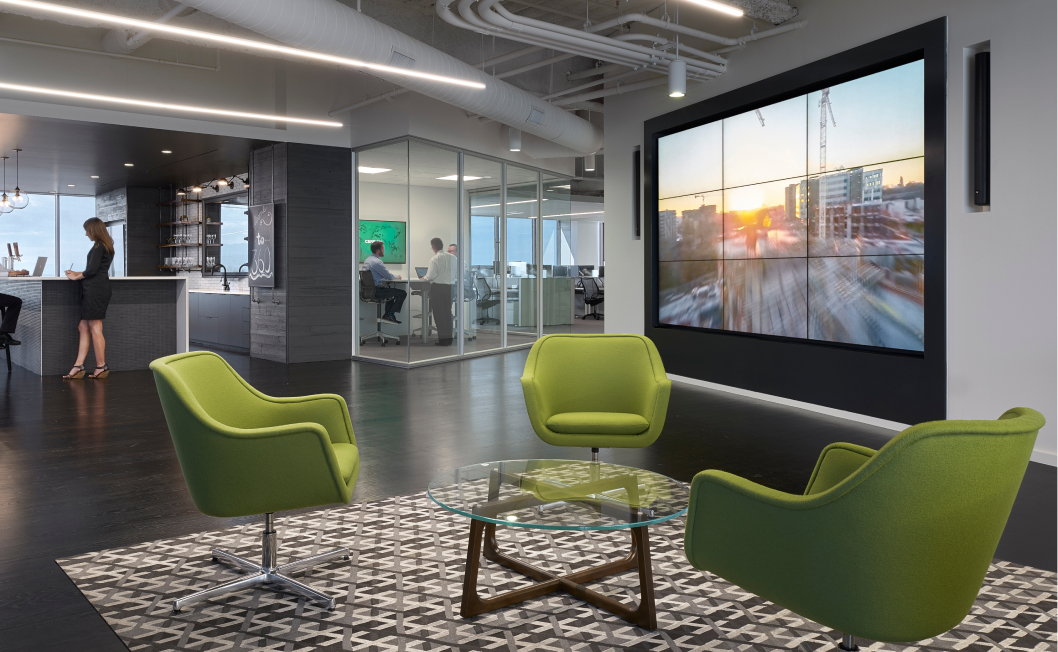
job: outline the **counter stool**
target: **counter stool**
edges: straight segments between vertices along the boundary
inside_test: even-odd
[[[384,347],[388,338],[399,345],[400,337],[383,332],[382,327],[383,305],[386,300],[375,296],[376,286],[371,272],[366,270],[359,271],[360,279],[360,298],[361,302],[376,304],[377,310],[375,324],[376,330],[370,333],[359,335],[359,343],[362,347],[368,339],[376,336]]]

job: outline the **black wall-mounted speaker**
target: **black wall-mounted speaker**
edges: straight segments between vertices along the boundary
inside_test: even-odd
[[[983,52],[975,54],[974,119],[974,204],[981,206],[990,205],[990,52]]]
[[[633,234],[634,238],[639,239],[641,235],[641,153],[639,149],[635,149],[632,156],[633,176]]]

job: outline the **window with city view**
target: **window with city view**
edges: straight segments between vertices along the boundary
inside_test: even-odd
[[[917,351],[924,350],[924,68],[921,60],[659,138],[658,148],[658,221],[659,323]]]

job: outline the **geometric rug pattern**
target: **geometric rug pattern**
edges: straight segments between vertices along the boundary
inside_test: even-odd
[[[239,571],[209,558],[213,546],[256,560],[260,553],[260,523],[69,557],[57,562],[132,651],[189,650],[206,652],[234,650],[408,652],[422,651],[661,652],[704,651],[761,652],[792,649],[805,642],[821,651],[836,650],[834,633],[716,577],[691,568],[683,554],[683,518],[650,527],[658,629],[649,632],[564,594],[554,594],[469,619],[458,616],[470,520],[438,508],[424,493],[276,518],[281,563],[343,545],[353,551],[350,561],[339,560],[293,575],[336,598],[334,612],[295,596],[260,587],[199,603],[175,615],[171,610],[171,599],[236,577]],[[1055,652],[1058,648],[1058,609],[1055,573],[998,561],[992,566],[972,612],[958,627],[941,636],[907,646],[859,641],[862,651]],[[497,533],[502,551],[563,574],[627,554],[630,536],[625,532],[566,532],[500,527]],[[483,596],[533,583],[521,575],[482,559],[478,587]],[[593,589],[632,604],[638,596],[638,574],[633,571],[592,584]]]

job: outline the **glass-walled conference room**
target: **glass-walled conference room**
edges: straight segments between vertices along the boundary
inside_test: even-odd
[[[355,312],[354,356],[404,366],[529,346],[543,334],[571,332],[574,318],[575,271],[571,243],[570,177],[413,139],[404,139],[355,151],[355,220],[358,299]],[[364,269],[374,245],[376,261],[371,261],[375,271]],[[437,257],[437,247],[452,258]],[[385,317],[391,308],[396,319]]]
[[[43,260],[40,276],[61,277],[66,270],[83,271],[92,243],[86,238],[83,223],[96,215],[95,197],[89,196],[42,194],[29,194],[29,204],[24,208],[0,215],[0,261],[9,269],[26,270],[32,274],[37,271],[37,264]],[[113,277],[125,276],[125,221],[107,222],[107,229],[114,241],[115,255],[109,275]]]

